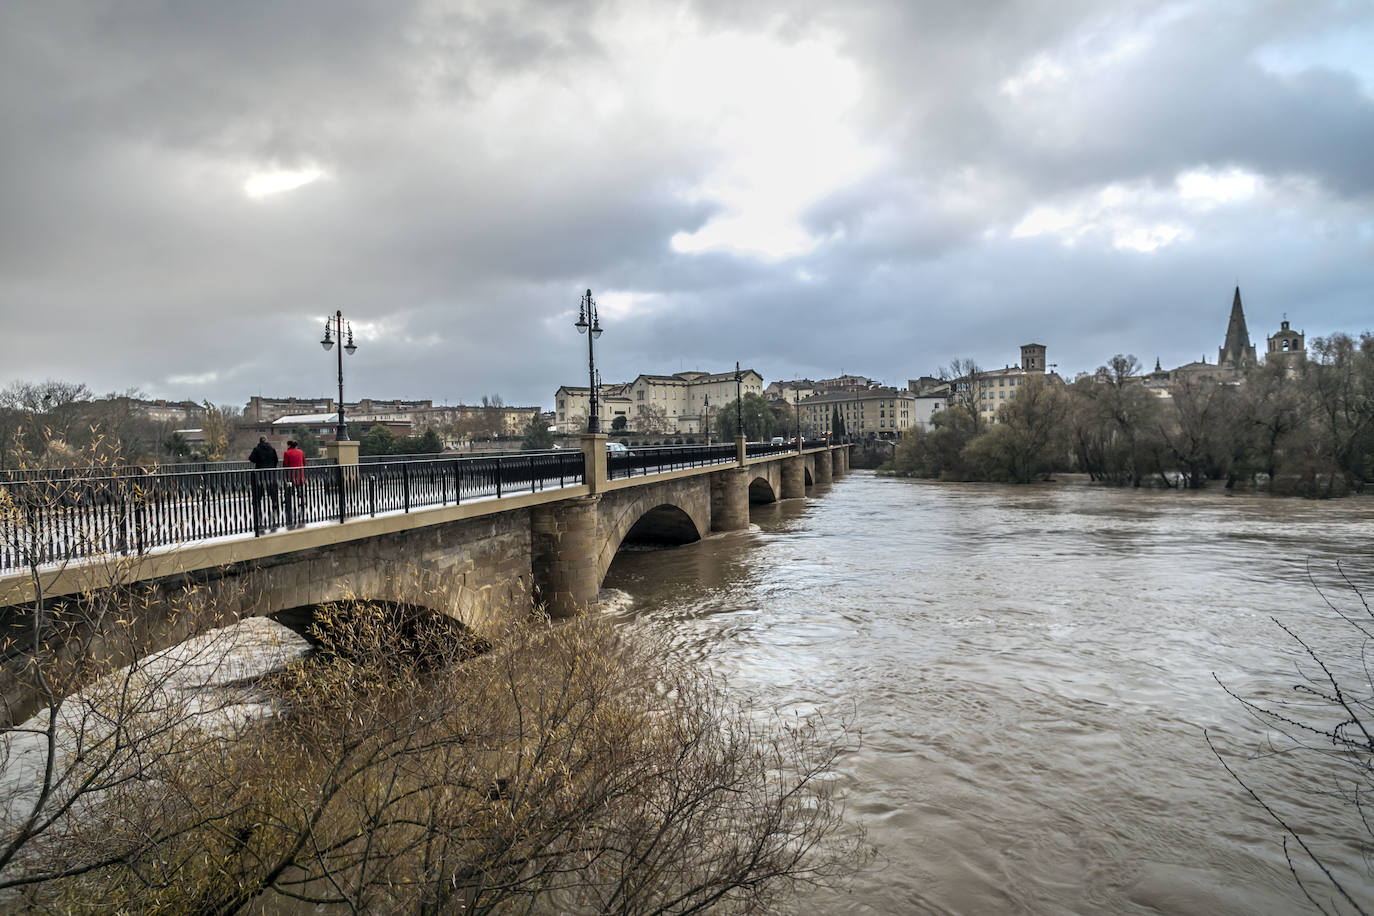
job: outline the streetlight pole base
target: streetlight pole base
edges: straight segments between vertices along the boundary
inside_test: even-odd
[[[325,443],[326,454],[333,464],[340,465],[357,465],[359,461],[359,442],[355,440],[347,440],[343,441],[331,441]]]
[[[585,433],[580,438],[581,447],[584,454],[584,480],[593,495],[603,491],[608,480],[606,444],[607,435],[599,433]]]

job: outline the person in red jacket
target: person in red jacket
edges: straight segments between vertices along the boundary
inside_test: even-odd
[[[300,509],[300,518],[296,520],[288,520],[289,525],[292,521],[304,524],[305,474],[305,457],[296,440],[288,440],[287,447],[282,457],[282,465],[286,470],[288,489],[289,490],[287,504],[288,512],[296,509]]]

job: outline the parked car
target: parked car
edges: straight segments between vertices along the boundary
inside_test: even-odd
[[[781,436],[776,436],[772,438],[771,443],[773,445],[782,445],[786,444],[785,438]]]
[[[623,443],[612,441],[608,441],[606,445],[607,455],[629,455],[630,451],[627,446]]]

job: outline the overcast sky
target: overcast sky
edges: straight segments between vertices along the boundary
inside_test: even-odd
[[[1285,316],[1308,335],[1374,330],[1374,6],[1367,0],[1147,3],[1032,0],[593,2],[11,0],[0,5],[0,382],[61,378],[109,389],[241,405],[250,394],[324,396],[335,391],[335,359],[319,348],[324,316],[342,308],[360,348],[345,364],[346,395],[473,402],[485,393],[550,408],[558,384],[586,384],[586,340],[573,329],[580,294],[590,286],[602,312],[597,364],[607,382],[650,372],[753,366],[768,379],[860,373],[897,385],[963,356],[999,368],[1034,340],[1067,376],[1126,351],[1150,366],[1217,357],[1237,282],[1257,348]]]

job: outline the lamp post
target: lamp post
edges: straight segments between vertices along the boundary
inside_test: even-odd
[[[711,443],[711,432],[709,416],[709,393],[703,396],[703,405],[705,418],[704,423],[706,439],[706,445],[709,447]]]
[[[588,333],[589,359],[589,390],[590,404],[587,431],[590,435],[600,433],[597,381],[594,359],[594,340],[600,336],[602,332],[592,291],[588,289],[581,301],[579,309],[579,320],[574,324],[580,334]]]
[[[333,348],[335,336],[341,345],[338,354],[338,418],[336,432],[336,441],[348,441],[348,436],[345,421],[345,414],[343,396],[343,355],[345,351],[351,356],[357,349],[351,329],[351,322],[347,324],[347,335],[345,344],[344,323],[341,310],[336,310],[333,329],[331,328],[330,319],[326,318],[324,338],[320,342],[323,349],[327,352]]]
[[[800,392],[798,388],[794,392],[794,401],[796,428],[796,443],[798,452],[802,452],[802,440],[800,420],[800,410],[799,406],[800,396]]]
[[[744,427],[742,417],[742,390],[741,386],[743,377],[740,368],[739,362],[737,360],[734,378],[736,383],[737,391],[737,437],[744,438]]]

